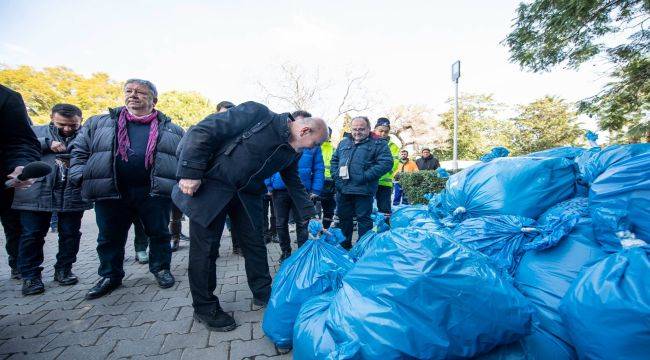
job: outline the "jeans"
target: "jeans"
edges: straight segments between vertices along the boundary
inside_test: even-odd
[[[399,184],[400,183],[394,183],[394,194],[393,205],[396,206],[401,204],[408,205],[409,203],[405,193]]]
[[[346,239],[341,245],[346,249],[350,249],[352,245],[353,223],[353,217],[356,216],[358,228],[358,237],[361,238],[364,234],[372,229],[373,224],[370,216],[372,212],[373,202],[373,197],[369,195],[356,195],[344,194],[338,193],[337,212],[341,229]]]
[[[273,204],[276,215],[276,229],[279,239],[280,247],[283,252],[291,252],[290,236],[289,231],[289,217],[291,210],[295,214],[299,214],[287,190],[273,190]],[[296,226],[296,234],[298,246],[302,246],[308,239],[308,234],[307,225],[299,220],[295,222]]]
[[[276,220],[275,211],[273,203],[272,197],[265,194],[263,198],[263,204],[262,208],[263,214],[263,223],[264,237],[269,238],[277,234],[276,229]],[[270,220],[269,217],[269,210],[270,212]]]
[[[145,234],[149,240],[149,270],[154,274],[162,270],[169,270],[171,258],[170,234],[168,228],[169,216],[171,209],[171,200],[167,198],[149,196],[149,187],[137,187],[128,189],[121,193],[122,199],[102,200],[95,202],[96,221],[99,231],[97,250],[100,262],[98,273],[101,277],[111,278],[121,280],[125,275],[123,268],[124,254],[129,229],[132,223],[132,214],[136,214],[143,226]]]
[[[254,297],[262,301],[268,301],[271,291],[271,278],[268,265],[267,252],[262,233],[262,200],[260,196],[255,199],[247,198],[246,207],[240,198],[236,195],[207,228],[195,222],[190,219],[190,243],[188,272],[190,288],[195,312],[203,314],[209,314],[220,306],[218,298],[214,294],[216,287],[216,262],[220,241],[220,236],[214,236],[223,232],[226,216],[230,217],[232,224],[232,232],[237,235],[244,260],[249,287]]]
[[[31,279],[40,278],[43,269],[41,266],[44,260],[43,249],[45,242],[45,237],[50,227],[52,212],[20,210],[21,228],[20,247],[19,251],[18,266],[23,279]],[[67,270],[71,269],[78,253],[81,235],[80,228],[83,215],[83,211],[77,211],[75,212],[58,212],[58,225],[59,248],[56,257],[55,270]]]
[[[377,203],[377,207],[380,212],[386,215],[391,215],[391,203],[392,187],[385,186],[379,185],[375,196]]]
[[[18,210],[8,209],[0,215],[0,219],[3,227],[6,241],[6,246],[5,246],[8,256],[8,264],[12,270],[17,270],[17,263],[19,252],[19,248],[21,232],[20,213]]]
[[[56,212],[52,212],[51,220],[50,223],[50,227],[52,232],[56,232],[58,227],[58,216]]]
[[[322,221],[324,229],[329,229],[332,223],[336,208],[336,191],[334,183],[332,180],[327,179],[320,197],[321,206],[323,211]]]

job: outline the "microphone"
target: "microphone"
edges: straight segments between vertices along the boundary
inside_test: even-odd
[[[47,175],[52,172],[52,167],[45,162],[40,161],[36,161],[28,164],[24,167],[22,173],[16,177],[18,179],[10,179],[5,182],[5,187],[12,187],[17,180],[24,181],[30,179],[39,178]]]

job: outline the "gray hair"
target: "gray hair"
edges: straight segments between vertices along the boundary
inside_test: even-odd
[[[371,129],[371,124],[369,118],[365,116],[357,116],[353,118],[352,117],[351,122],[355,120],[360,119],[365,121],[369,129]]]
[[[157,90],[154,84],[151,82],[147,80],[133,78],[127,80],[124,85],[124,88],[126,88],[126,85],[133,83],[134,83],[146,86],[150,91],[153,96],[153,98],[157,98],[158,94]]]

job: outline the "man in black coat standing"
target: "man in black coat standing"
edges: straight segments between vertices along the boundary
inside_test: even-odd
[[[422,157],[416,160],[416,164],[419,170],[435,170],[441,166],[438,159],[432,156],[431,152],[429,148],[423,148],[421,152],[422,153]]]
[[[40,145],[31,127],[31,122],[26,111],[26,107],[20,94],[4,86],[0,85],[0,136],[0,178],[3,182],[9,178],[15,179],[21,173],[24,166],[31,162],[40,160]],[[6,249],[8,253],[12,277],[19,278],[19,273],[17,267],[20,231],[19,213],[10,209],[13,198],[14,188],[26,188],[33,182],[29,181],[16,181],[11,188],[5,188],[3,183],[0,192],[0,215],[6,238]]]
[[[33,129],[41,146],[42,160],[52,166],[53,170],[50,174],[40,179],[28,189],[17,190],[15,194],[12,209],[19,211],[20,215],[21,231],[19,257],[18,263],[23,281],[22,295],[34,295],[45,291],[41,276],[42,265],[44,258],[43,248],[53,212],[57,212],[59,245],[56,258],[54,280],[64,286],[77,284],[78,280],[71,270],[79,249],[81,235],[80,228],[84,211],[91,208],[91,203],[82,200],[80,187],[68,181],[69,160],[73,141],[81,128],[82,112],[78,107],[70,104],[57,104],[52,108],[50,125],[35,126]]]
[[[234,319],[222,310],[214,293],[216,286],[216,260],[220,239],[213,234],[221,234],[227,215],[232,219],[232,231],[237,236],[245,263],[249,286],[253,294],[253,305],[257,307],[265,306],[270,296],[271,282],[263,233],[262,197],[266,191],[264,179],[279,171],[290,195],[298,210],[301,221],[306,221],[315,215],[314,206],[298,175],[298,160],[303,149],[318,146],[327,138],[327,127],[322,119],[308,118],[295,121],[288,113],[276,114],[261,104],[248,101],[223,113],[212,114],[188,131],[180,157],[177,176],[180,180],[173,192],[173,201],[190,218],[190,231],[189,278],[194,310],[194,318],[213,331],[230,331],[236,327]]]

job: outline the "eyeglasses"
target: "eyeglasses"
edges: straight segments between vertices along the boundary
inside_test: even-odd
[[[350,130],[353,132],[363,132],[367,131],[367,128],[363,127],[365,128],[354,128]]]

